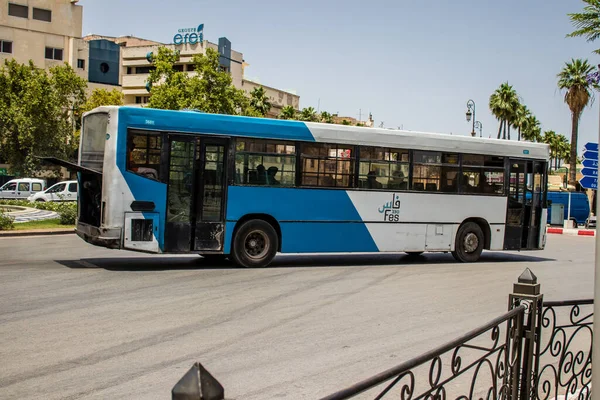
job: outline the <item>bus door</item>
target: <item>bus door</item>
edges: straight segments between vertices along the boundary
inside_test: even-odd
[[[504,250],[517,250],[522,248],[523,234],[523,228],[525,216],[525,187],[526,161],[516,160],[510,160],[510,166],[508,180],[508,185],[509,189],[507,203],[507,210],[504,245]]]
[[[227,156],[228,140],[219,138],[203,138],[197,143],[196,160],[196,168],[195,211],[193,250],[201,252],[222,251],[223,247],[225,221],[224,212],[226,184]]]
[[[547,165],[543,162],[516,160],[510,160],[509,187],[504,247],[506,250],[535,249],[540,247],[539,242],[542,223],[542,219],[546,176],[545,170]]]
[[[533,249],[540,248],[540,239],[541,227],[546,221],[542,221],[544,204],[544,200],[543,196],[545,191],[542,189],[546,187],[546,163],[537,161],[528,161],[527,166],[525,206],[525,213],[524,232],[522,244],[522,249]]]
[[[165,252],[188,252],[192,249],[191,245],[193,214],[193,200],[195,175],[196,139],[192,137],[169,135],[169,163],[166,218],[165,231]]]

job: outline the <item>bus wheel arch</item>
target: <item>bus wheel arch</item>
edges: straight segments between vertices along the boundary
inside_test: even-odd
[[[268,265],[272,260],[277,252],[281,250],[281,229],[279,223],[272,216],[265,214],[247,214],[236,223],[232,236],[231,248],[230,252],[236,263],[248,267],[258,267]],[[257,258],[252,259],[249,252],[246,242],[251,239],[249,235],[254,235],[261,245],[265,245],[265,255],[255,254]]]
[[[451,252],[455,259],[460,262],[474,262],[478,260],[484,248],[490,248],[491,234],[489,224],[484,219],[478,218],[469,218],[461,223],[457,231],[455,243],[455,250]]]

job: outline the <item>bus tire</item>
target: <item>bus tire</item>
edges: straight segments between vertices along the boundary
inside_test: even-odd
[[[277,233],[271,224],[263,220],[257,219],[253,219],[242,224],[236,232],[232,245],[232,257],[237,264],[246,267],[265,267],[269,265],[275,257],[279,245]]]
[[[484,236],[481,228],[476,222],[467,222],[460,227],[456,235],[455,250],[451,252],[455,260],[461,262],[475,262],[479,259],[484,247]]]

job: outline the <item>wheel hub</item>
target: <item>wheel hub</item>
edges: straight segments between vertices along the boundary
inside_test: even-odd
[[[471,253],[476,251],[479,245],[479,240],[476,234],[475,234],[471,232],[466,235],[464,239],[464,248],[467,253]]]
[[[262,231],[251,231],[246,237],[244,248],[247,256],[254,259],[259,259],[264,257],[268,253],[269,249],[269,240]]]

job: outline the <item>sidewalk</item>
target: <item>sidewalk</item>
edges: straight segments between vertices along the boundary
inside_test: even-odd
[[[559,227],[547,227],[547,234],[559,234],[577,236],[584,236],[595,237],[596,233],[596,229],[589,229],[579,228],[567,229]]]
[[[0,231],[0,238],[8,237],[29,236],[49,235],[53,235],[74,234],[75,232],[74,228],[54,228],[52,229],[42,229],[20,230],[14,230]]]

